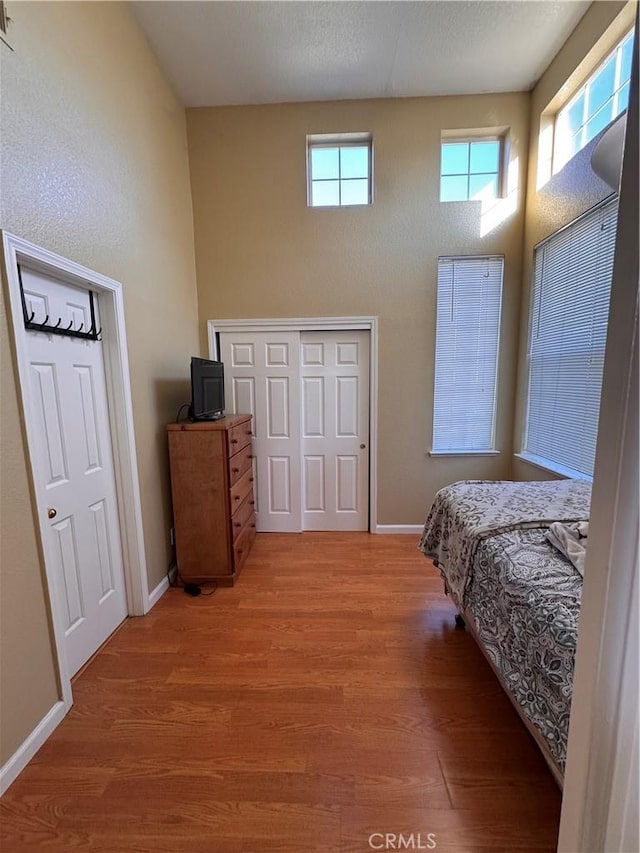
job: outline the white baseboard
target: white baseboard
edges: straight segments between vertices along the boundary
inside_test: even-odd
[[[393,524],[389,525],[383,524],[379,524],[375,526],[374,533],[379,534],[414,534],[418,535],[422,533],[424,525],[406,524]]]
[[[169,587],[169,581],[168,577],[164,577],[162,581],[149,593],[148,602],[148,606],[145,612],[148,613],[163,595]]]
[[[0,769],[0,796],[4,794],[40,748],[64,718],[68,710],[61,699],[47,713],[16,751]]]

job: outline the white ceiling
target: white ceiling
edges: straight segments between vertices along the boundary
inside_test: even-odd
[[[536,82],[589,6],[589,0],[501,0],[398,2],[356,0],[285,2],[135,2],[131,5],[163,68],[186,107],[200,106],[497,92],[528,90]]]

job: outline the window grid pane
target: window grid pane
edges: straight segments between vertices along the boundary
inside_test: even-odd
[[[572,471],[589,478],[593,473],[604,356],[617,217],[617,201],[613,201],[591,212],[551,238],[536,251],[532,295],[532,308],[528,353],[529,375],[525,432],[522,452],[538,461]]]
[[[441,147],[441,175],[465,175],[469,173],[469,159],[470,155],[469,150],[469,143],[443,143]]]
[[[456,176],[458,175],[446,175],[441,177],[441,190],[440,197],[441,201],[464,201],[468,200],[468,175]]]
[[[371,203],[371,142],[340,145],[309,144],[310,206],[317,207],[367,205]]]
[[[617,93],[617,102],[615,109],[616,114],[620,113],[628,107],[630,85],[629,81],[622,86],[620,88]]]
[[[497,378],[498,349],[502,290],[503,264],[502,257],[439,259],[438,281],[433,433],[432,449],[436,452],[480,452],[493,450]]]
[[[340,183],[338,180],[322,180],[312,182],[312,206],[338,206],[340,201],[339,187]]]
[[[340,148],[340,177],[346,179],[367,179],[369,170],[369,155],[367,146],[350,146]]]
[[[616,54],[606,62],[596,74],[589,85],[589,115],[594,115],[603,105],[607,101],[611,98],[616,86]]]
[[[498,191],[498,174],[473,174],[469,176],[469,198],[474,200],[481,199],[493,199],[497,197]]]
[[[343,179],[340,183],[340,203],[343,206],[358,205],[366,205],[368,202],[368,179]]]
[[[499,170],[499,158],[500,142],[496,141],[477,142],[470,145],[470,161],[469,170],[470,174],[489,173],[497,174]]]
[[[336,147],[317,147],[311,149],[311,163],[312,175],[314,180],[323,179],[335,179],[339,178],[339,149]]]

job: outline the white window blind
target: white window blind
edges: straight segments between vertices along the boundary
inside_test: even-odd
[[[590,211],[537,247],[534,259],[534,274],[528,356],[529,373],[527,411],[523,455],[560,473],[590,477],[593,473],[604,360],[617,219],[617,198]]]
[[[438,264],[437,318],[435,370],[433,440],[432,449],[433,453],[484,452],[494,450],[497,368],[503,277],[503,258],[493,257],[440,258]]]

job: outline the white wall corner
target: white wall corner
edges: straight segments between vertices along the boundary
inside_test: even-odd
[[[149,594],[147,602],[147,606],[145,610],[145,614],[149,612],[154,607],[170,586],[168,577],[164,577],[160,582]]]
[[[67,706],[63,700],[58,700],[14,753],[0,769],[0,797],[4,794],[64,718],[71,705]]]

